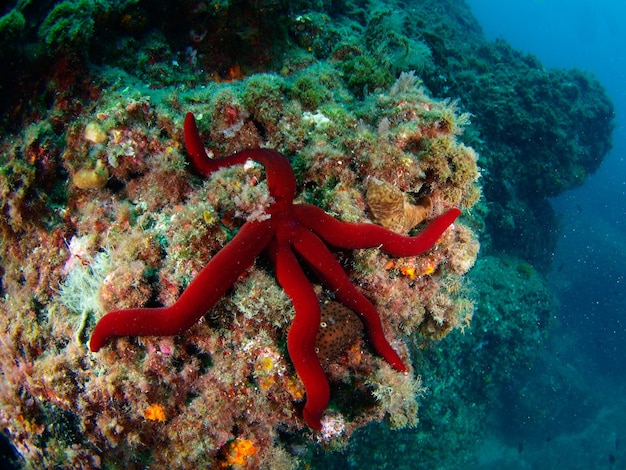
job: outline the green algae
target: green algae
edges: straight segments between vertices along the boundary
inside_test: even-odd
[[[9,12],[0,18],[0,37],[2,37],[8,46],[17,39],[26,26],[26,21],[23,14],[19,11],[14,9]]]
[[[390,86],[394,78],[387,69],[379,65],[374,58],[364,55],[359,55],[344,62],[342,68],[342,72],[348,88],[358,97],[362,97],[381,88]]]
[[[302,105],[305,110],[316,110],[322,103],[330,98],[330,93],[327,87],[323,86],[315,77],[310,76],[307,74],[296,79],[293,84],[291,90],[294,96]]]

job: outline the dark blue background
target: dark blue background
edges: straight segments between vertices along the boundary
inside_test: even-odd
[[[626,160],[626,1],[616,0],[467,0],[489,39],[504,38],[516,48],[534,54],[548,67],[578,68],[593,73],[606,88],[615,104],[617,114],[613,149],[598,172],[587,180],[583,187],[566,193],[552,201],[562,223],[562,231],[550,281],[558,293],[562,303],[560,319],[567,328],[566,332],[575,335],[581,353],[593,359],[597,368],[615,376],[626,376],[624,361],[626,357],[626,222]]]
[[[480,468],[495,468],[504,464],[508,468],[626,468],[626,451],[620,443],[626,440],[626,208],[626,2],[622,0],[467,0],[489,39],[501,37],[518,49],[535,54],[547,67],[578,68],[594,74],[606,88],[615,105],[616,113],[613,149],[597,173],[589,178],[582,187],[565,193],[551,201],[559,217],[561,231],[549,282],[562,303],[556,313],[557,323],[543,357],[525,376],[526,382],[514,383],[503,407],[509,414],[503,413],[505,425],[494,431],[492,441],[484,446]],[[512,450],[515,440],[519,441],[518,452]]]

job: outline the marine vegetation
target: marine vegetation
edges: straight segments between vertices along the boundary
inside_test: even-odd
[[[182,467],[216,466],[243,461],[249,467],[269,465],[297,466],[312,446],[344,447],[353,431],[372,421],[386,419],[393,428],[416,425],[419,398],[424,389],[411,352],[420,338],[440,339],[471,317],[472,307],[462,280],[479,252],[470,210],[480,196],[476,153],[456,140],[467,119],[449,100],[435,100],[419,87],[414,74],[406,73],[387,91],[351,106],[332,97],[313,112],[304,110],[290,92],[292,79],[268,73],[200,88],[129,91],[123,83],[105,88],[84,113],[68,118],[64,142],[49,143],[50,128],[33,124],[20,139],[5,140],[3,183],[4,220],[2,326],[6,332],[0,350],[3,379],[1,420],[18,452],[32,465],[108,467],[113,461]],[[132,330],[107,331],[108,311],[185,305],[189,296],[201,298],[185,333],[169,336],[120,336],[95,354],[87,351],[88,337],[96,350],[110,333],[128,335]],[[304,238],[292,244],[303,264],[278,254],[273,270],[271,238],[285,209]],[[409,222],[400,224],[397,233],[372,223],[369,204],[379,213],[386,205],[401,218],[406,209]],[[367,189],[373,180],[393,186],[401,197],[383,199]],[[183,132],[182,102],[196,115],[200,136],[189,122]],[[203,279],[206,271],[219,280],[220,294],[210,294]],[[186,141],[195,171],[211,174],[200,180],[189,171],[182,141]],[[237,165],[204,171],[204,162],[228,162],[234,152]],[[426,219],[408,217],[410,209],[426,199]],[[174,333],[159,321],[153,333]],[[464,208],[466,222],[454,220],[459,212],[452,207]],[[254,258],[269,243],[269,257]],[[396,245],[398,241],[412,245],[408,253]],[[316,236],[335,247],[331,253]],[[208,143],[210,160],[205,157],[203,141]],[[371,114],[369,122],[356,114]],[[258,156],[266,166],[252,163]],[[351,310],[337,308],[343,301]]]
[[[266,170],[268,189],[272,202],[265,212],[246,222],[229,243],[211,259],[173,306],[154,309],[129,309],[110,312],[98,322],[90,340],[90,349],[97,352],[110,336],[176,335],[192,326],[217,302],[262,251],[267,248],[274,264],[277,280],[294,303],[295,315],[288,337],[288,349],[291,360],[305,388],[307,396],[303,412],[305,421],[312,429],[322,430],[321,417],[329,402],[330,389],[316,353],[315,342],[320,325],[320,311],[319,302],[295,255],[302,257],[340,302],[360,315],[366,326],[372,347],[395,369],[404,372],[406,368],[385,337],[378,313],[370,301],[355,287],[324,243],[343,249],[370,248],[377,247],[384,252],[396,256],[417,256],[429,250],[461,212],[453,208],[432,222],[416,237],[405,237],[372,224],[354,224],[338,221],[314,206],[306,204],[292,204],[295,193],[295,177],[288,161],[281,153],[266,149],[249,149],[220,159],[211,159],[206,155],[192,114],[188,114],[185,121],[185,142],[195,169],[206,178],[219,168],[255,161],[262,164]]]
[[[0,12],[0,58],[13,72],[0,77],[0,428],[25,468],[297,468],[344,457],[327,450],[350,449],[355,432],[367,437],[371,461],[406,465],[396,446],[416,449],[425,467],[461,466],[484,427],[487,405],[512,369],[540,349],[550,303],[540,275],[551,241],[540,227],[555,228],[544,198],[582,181],[597,166],[609,146],[611,107],[597,81],[579,74],[543,70],[537,61],[485,40],[465,3],[455,0],[417,2],[409,12],[403,2],[151,1],[22,0]],[[162,321],[148,332],[154,313],[182,308],[186,311],[176,329]],[[596,125],[574,142],[563,129],[575,122]],[[471,283],[480,244],[490,256]],[[137,328],[111,323],[142,312]],[[497,249],[527,258],[503,264]],[[301,236],[279,243],[285,225]],[[521,180],[537,189],[537,199],[521,190]],[[518,130],[535,146],[506,137]],[[525,84],[523,101],[513,89]],[[411,428],[405,433],[391,433],[388,429]],[[397,242],[412,249],[398,252]]]

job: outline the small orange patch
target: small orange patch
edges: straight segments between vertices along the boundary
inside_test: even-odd
[[[162,406],[158,404],[153,404],[145,411],[144,416],[147,420],[164,422],[166,419],[164,411]]]
[[[222,77],[217,71],[213,73],[213,80],[217,83],[225,83],[242,80],[246,77],[242,70],[240,65],[236,64],[228,69],[228,73],[226,77]]]
[[[416,275],[416,270],[414,266],[402,266],[400,269],[401,273],[405,276],[410,278],[411,279],[415,279]]]
[[[267,392],[276,382],[273,376],[269,376],[269,377],[258,378],[257,383],[259,387],[263,392]]]
[[[236,439],[228,445],[227,454],[225,464],[228,466],[237,466],[244,467],[248,465],[247,457],[254,455],[258,452],[258,448],[254,447],[253,441],[246,439]]]
[[[347,355],[350,365],[357,365],[361,362],[362,358],[362,345],[360,341],[351,346],[347,351]]]
[[[303,385],[298,378],[294,377],[289,377],[285,386],[286,390],[291,396],[293,400],[298,401],[303,399],[305,394],[304,390]]]
[[[422,269],[420,275],[428,275],[432,274],[435,270],[435,265],[431,262],[429,262],[425,264]]]

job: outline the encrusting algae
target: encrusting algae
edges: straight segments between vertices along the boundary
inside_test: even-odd
[[[478,246],[469,211],[480,193],[475,155],[457,141],[466,118],[449,101],[432,99],[411,73],[401,74],[400,84],[380,79],[369,88],[367,75],[351,81],[342,72],[360,64],[345,49],[346,57],[312,64],[285,62],[285,75],[244,73],[231,83],[207,83],[193,87],[183,81],[156,87],[133,88],[131,81],[102,87],[81,113],[60,105],[45,118],[57,122],[63,109],[65,149],[59,150],[54,187],[64,189],[63,209],[50,211],[42,224],[21,193],[8,196],[3,247],[3,329],[8,333],[0,346],[3,380],[0,422],[31,467],[92,468],[136,464],[141,457],[155,468],[241,467],[253,468],[293,468],[304,462],[299,447],[344,445],[354,431],[370,422],[385,419],[397,428],[417,421],[417,400],[422,391],[412,359],[417,338],[443,336],[466,318],[466,290],[447,291],[444,286],[462,282],[476,257]],[[205,317],[185,333],[171,337],[117,338],[96,354],[87,353],[85,342],[97,321],[110,309],[173,304],[202,268],[236,235],[244,222],[261,220],[272,201],[262,166],[251,164],[222,169],[202,181],[193,174],[183,147],[183,108],[196,114],[201,138],[215,159],[256,145],[275,149],[288,157],[297,177],[296,202],[313,204],[343,221],[382,225],[400,233],[414,231],[455,207],[463,207],[469,217],[456,220],[425,255],[396,259],[375,248],[333,253],[355,286],[375,305],[390,345],[401,355],[409,374],[391,369],[370,347],[358,315],[335,302],[334,293],[315,283],[314,290],[323,310],[316,346],[333,389],[355,389],[355,395],[336,393],[322,420],[322,431],[312,432],[301,417],[305,390],[284,348],[294,313],[291,302],[276,283],[263,258],[248,267],[231,290]],[[45,434],[36,432],[45,421],[64,432]],[[24,174],[25,194],[41,190]],[[90,287],[83,299],[76,283]],[[7,408],[22,419],[8,419]],[[321,80],[304,81],[309,72]],[[59,89],[58,100],[70,91]],[[429,145],[435,138],[446,144]],[[393,258],[396,267],[385,269]]]
[[[293,315],[290,301],[265,272],[264,262],[255,263],[235,287],[233,298],[225,298],[188,332],[167,340],[158,337],[120,338],[84,363],[86,345],[78,343],[74,332],[77,316],[69,314],[67,304],[83,319],[78,340],[83,341],[102,312],[113,308],[141,306],[156,299],[171,303],[213,255],[225,245],[245,219],[260,217],[270,200],[262,171],[255,165],[222,170],[199,184],[184,165],[179,135],[153,131],[152,122],[160,121],[162,129],[176,129],[182,118],[156,99],[145,100],[141,112],[134,106],[111,106],[121,96],[105,92],[93,111],[105,116],[103,127],[123,129],[119,138],[104,140],[97,152],[115,154],[115,167],[98,158],[95,169],[77,169],[79,151],[66,151],[73,184],[68,187],[72,229],[79,238],[98,228],[94,244],[83,254],[74,253],[62,242],[39,249],[62,253],[43,275],[47,285],[59,285],[60,295],[46,295],[41,302],[51,320],[39,326],[38,341],[59,345],[14,363],[5,372],[23,377],[20,364],[29,363],[29,384],[36,384],[50,375],[49,367],[73,370],[71,385],[55,373],[45,384],[60,395],[59,402],[77,404],[64,411],[75,414],[81,437],[77,459],[89,459],[99,449],[116,449],[99,457],[107,460],[140,452],[148,440],[152,442],[150,456],[155,465],[171,465],[172,455],[178,455],[177,466],[204,464],[255,465],[280,455],[294,466],[300,458],[284,454],[283,444],[275,439],[277,429],[289,430],[305,443],[309,434],[298,412],[306,395],[282,347]],[[395,229],[403,233],[466,200],[467,190],[477,184],[478,172],[465,169],[466,177],[456,187],[449,175],[440,179],[431,171],[428,186],[424,186],[420,155],[394,147],[393,139],[376,137],[346,108],[331,103],[323,111],[330,121],[322,133],[295,111],[299,106],[283,91],[274,97],[284,116],[265,137],[270,145],[291,154],[298,172],[299,196],[337,214],[349,214],[352,221],[384,223],[373,192],[359,186],[356,181],[387,181],[385,188],[391,188]],[[457,221],[438,241],[420,278],[384,269],[390,258],[377,249],[355,251],[353,260],[341,259],[354,283],[375,303],[394,348],[409,357],[404,335],[418,335],[421,323],[438,326],[440,310],[432,310],[438,321],[430,321],[428,296],[435,296],[446,278],[460,278],[471,265],[478,244],[470,229]],[[318,339],[319,354],[333,387],[347,384],[367,391],[371,373],[389,367],[372,353],[362,335],[362,321],[351,311],[333,306],[332,293],[316,286],[319,297],[328,299]],[[401,407],[382,401],[373,407],[371,400],[346,400],[340,395],[333,404],[333,418],[322,423],[342,422],[340,434],[322,428],[322,442],[345,443],[355,428],[386,416],[396,426],[414,423],[417,405]],[[192,106],[199,115],[229,114],[228,119],[200,121],[202,132],[222,138],[227,152],[261,140],[258,128],[248,124],[259,111],[234,102],[232,107],[213,108],[207,96]],[[66,283],[77,277],[63,271],[71,257],[84,277],[91,271],[81,263],[98,258],[99,250],[106,251],[110,266],[94,298],[105,308],[83,307],[73,293],[71,302],[62,303],[76,289]],[[7,423],[20,450],[32,460],[51,464],[51,458],[38,453],[25,424]],[[42,257],[12,257],[4,277],[5,290],[18,284],[13,262],[27,270]],[[417,124],[422,103],[441,106],[416,87],[394,98],[415,105]],[[427,330],[435,338],[462,322],[452,304],[445,308],[441,332]],[[221,450],[227,441],[238,442],[234,429],[244,430],[254,444],[254,455],[240,443],[232,452]],[[459,259],[461,253],[471,253],[461,269],[447,270],[447,259]],[[26,406],[15,396],[14,405],[28,416],[27,407],[49,406],[35,399]],[[411,203],[403,192],[422,186],[420,203]],[[402,373],[390,370],[380,377],[376,390]],[[398,105],[383,94],[378,105],[386,109]],[[27,312],[30,306],[13,301],[12,312]],[[70,135],[69,144],[84,149],[80,136]],[[419,258],[398,260],[403,265],[420,265]],[[392,136],[402,121],[389,124],[388,134]],[[38,397],[37,385],[28,386],[26,393]],[[448,138],[453,149],[457,136],[451,134],[437,138]],[[290,84],[286,78],[272,77],[286,88]],[[197,452],[176,453],[176,449],[198,448]],[[319,190],[306,182],[320,180]]]
[[[258,452],[258,449],[251,440],[238,438],[228,444],[225,453],[225,460],[219,464],[219,468],[257,468],[250,458]]]
[[[158,404],[154,404],[149,407],[145,410],[144,416],[147,420],[152,421],[158,421],[163,422],[166,420],[165,413],[162,406]]]

